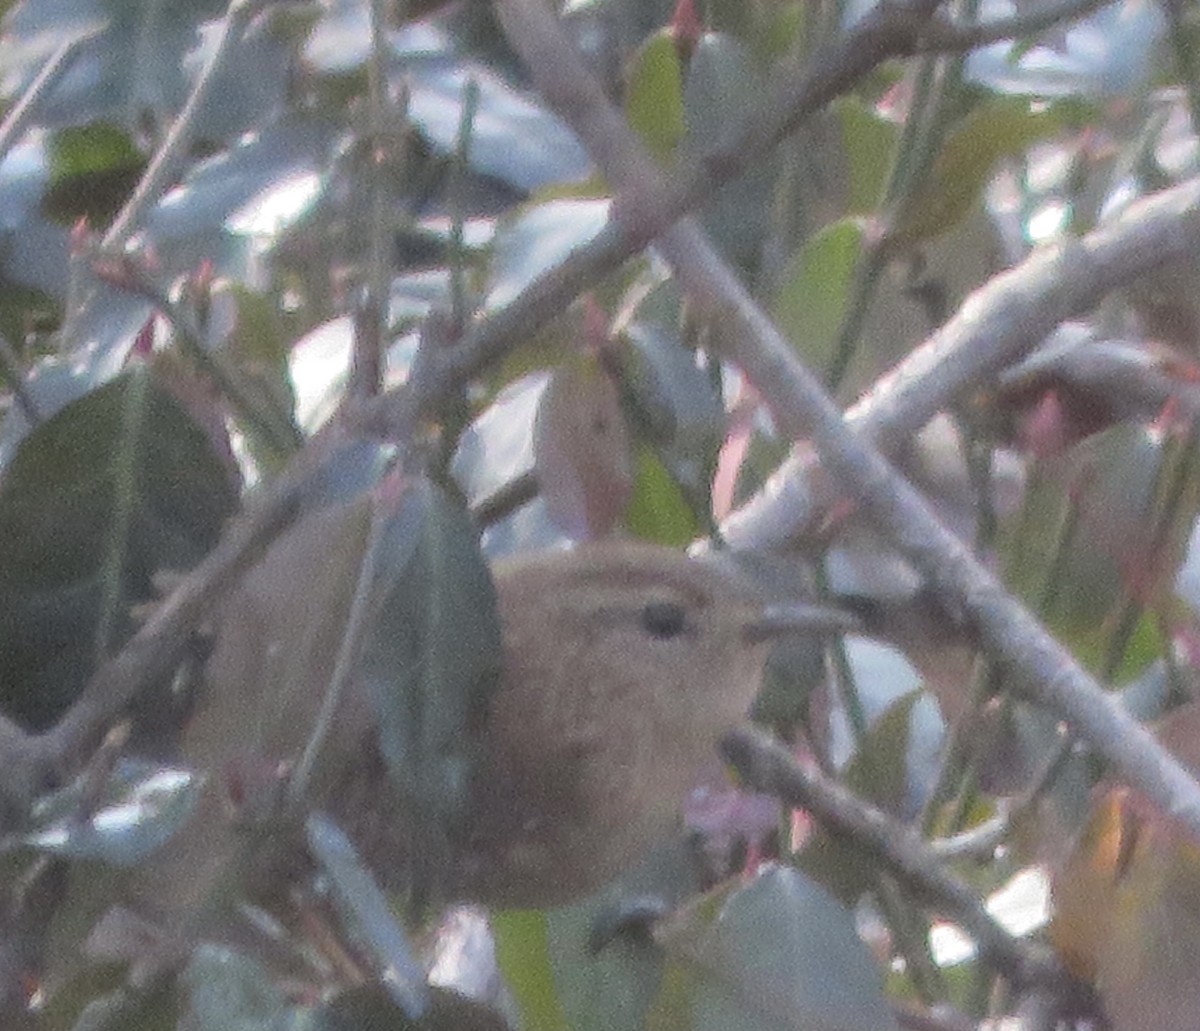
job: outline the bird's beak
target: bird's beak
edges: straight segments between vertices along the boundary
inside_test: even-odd
[[[850,612],[830,607],[800,603],[772,603],[764,607],[759,614],[745,623],[743,629],[746,640],[751,643],[759,643],[792,634],[828,634],[861,632],[863,628],[861,620]]]

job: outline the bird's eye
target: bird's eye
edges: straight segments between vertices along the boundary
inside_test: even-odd
[[[688,628],[688,619],[686,610],[682,605],[672,602],[650,602],[645,605],[641,612],[641,626],[651,637],[661,640],[672,639],[684,633]]]

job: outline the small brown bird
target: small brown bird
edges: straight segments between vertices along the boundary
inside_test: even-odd
[[[784,632],[848,629],[852,622],[845,613],[808,606],[766,607],[761,591],[716,561],[696,560],[664,547],[632,542],[592,543],[570,551],[535,554],[498,564],[494,574],[503,631],[504,671],[489,710],[483,758],[473,784],[469,835],[458,872],[460,890],[473,899],[510,905],[543,906],[568,901],[602,885],[677,827],[681,801],[722,733],[743,719],[756,693],[771,639]]]
[[[492,570],[502,630],[503,668],[479,728],[477,759],[467,787],[466,817],[444,842],[433,864],[418,854],[412,809],[399,794],[375,745],[375,715],[364,689],[346,695],[310,786],[309,802],[342,826],[385,887],[402,885],[414,858],[435,867],[439,895],[503,906],[540,908],[565,903],[601,886],[678,827],[680,804],[699,767],[712,755],[718,736],[743,718],[756,692],[771,639],[789,632],[830,632],[851,629],[855,621],[840,611],[799,605],[770,606],[756,587],[719,560],[695,560],[664,546],[613,541],[501,561]],[[205,905],[240,837],[228,805],[231,782],[246,800],[297,759],[306,742],[330,675],[349,593],[324,591],[311,577],[307,591],[295,591],[296,571],[318,568],[333,582],[350,581],[362,548],[329,546],[348,536],[336,510],[307,521],[275,546],[226,607],[209,667],[207,689],[184,735],[186,760],[209,771],[211,788],[192,821],[141,874],[140,901],[177,925],[180,912]],[[278,884],[278,862],[260,860],[258,883]]]

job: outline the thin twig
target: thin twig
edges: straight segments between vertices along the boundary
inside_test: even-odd
[[[469,77],[463,88],[459,123],[455,151],[451,163],[449,193],[449,205],[451,218],[449,259],[451,283],[451,308],[455,325],[461,328],[468,319],[466,252],[464,237],[465,206],[464,197],[469,170],[470,147],[479,103],[479,86],[475,78]]]
[[[507,481],[490,494],[471,505],[471,513],[474,520],[479,527],[486,527],[502,519],[533,500],[538,496],[539,486],[536,474],[533,470],[528,470]]]
[[[541,276],[509,305],[472,326],[421,383],[394,390],[361,409],[353,421],[398,440],[408,439],[418,418],[435,411],[441,397],[461,387],[468,378],[562,311],[584,288],[642,249],[680,214],[702,203],[717,188],[757,160],[774,137],[852,86],[882,62],[915,52],[920,38],[910,13],[890,22],[894,5],[884,5],[828,50],[816,66],[783,84],[774,95],[792,99],[785,125],[777,125],[778,110],[766,111],[768,124],[744,128],[742,137],[761,143],[755,148],[722,147],[680,181],[669,204],[628,225],[615,220],[589,245],[575,250],[566,260]],[[59,725],[42,738],[31,738],[1,723],[6,774],[0,788],[9,799],[28,799],[48,767],[60,770],[77,761],[113,718],[159,673],[167,668],[202,615],[268,542],[289,523],[309,475],[329,454],[320,435],[293,460],[290,468],[233,522],[215,551],[189,575],[155,617],[96,675]],[[1154,266],[1160,252],[1169,258],[1186,231],[1168,232],[1158,225],[1141,242],[1153,252],[1125,257],[1135,271]]]
[[[387,315],[391,262],[389,258],[393,220],[389,216],[390,151],[393,138],[387,94],[385,20],[384,0],[370,0],[370,51],[367,65],[369,153],[367,159],[369,198],[367,236],[369,242],[366,275],[354,316],[353,357],[346,393],[346,398],[359,399],[376,396],[382,385],[384,358],[384,326]]]
[[[969,829],[948,837],[934,839],[928,843],[929,852],[942,862],[966,859],[982,862],[992,861],[998,849],[1012,830],[1012,824],[1005,809],[1005,813]]]
[[[899,4],[881,4],[839,39],[822,50],[817,60],[806,68],[783,68],[761,105],[734,133],[699,159],[684,165],[667,187],[656,173],[652,191],[644,187],[615,203],[614,216],[602,232],[538,278],[507,306],[466,329],[452,356],[440,366],[441,385],[430,397],[461,387],[469,377],[504,354],[516,338],[525,337],[565,309],[579,293],[649,245],[688,212],[699,209],[724,184],[738,177],[802,122],[888,60],[911,56],[930,45],[921,42],[930,25],[929,13]],[[394,423],[404,425],[420,414],[407,392],[393,392],[362,408],[357,422],[362,429],[394,440]],[[570,109],[574,91],[568,74],[551,96]],[[528,48],[535,45],[552,55],[560,51],[556,44],[528,40],[521,48],[538,66],[542,59]],[[949,46],[969,48],[961,32],[952,25],[943,33]],[[580,88],[589,92],[595,81],[587,71]],[[593,150],[593,156],[605,168],[615,164]],[[586,93],[577,107],[589,109]],[[498,5],[499,14],[512,7]]]
[[[712,262],[707,293],[724,324],[725,355],[739,366],[768,402],[782,431],[798,439],[809,436],[820,455],[823,467],[925,577],[949,613],[974,625],[986,650],[1025,695],[1067,720],[1096,750],[1169,813],[1179,817],[1200,838],[1200,787],[1185,768],[1159,744],[1151,733],[1112,699],[972,555],[967,547],[940,523],[918,491],[892,468],[878,452],[848,426],[837,406],[795,357],[786,340],[749,298],[726,266]],[[1088,276],[1086,245],[1064,249]],[[1193,218],[1193,232],[1200,230],[1200,218]]]
[[[919,493],[844,422],[840,410],[793,355],[786,341],[757,307],[730,302],[743,290],[727,270],[714,269],[713,297],[725,300],[728,331],[725,335],[727,357],[737,363],[765,397],[783,431],[798,438],[809,434],[820,455],[824,469],[916,566],[950,612],[974,624],[989,655],[1011,675],[1021,691],[1068,721],[1092,746],[1168,812],[1181,818],[1200,838],[1200,788],[1184,767],[1157,743],[1153,735],[1099,687],[1079,665],[938,520]]]
[[[98,36],[102,30],[95,28],[83,32],[69,39],[60,45],[46,62],[0,125],[0,160],[6,155],[23,133],[37,107],[71,67],[85,44]]]
[[[1071,980],[1052,953],[1011,935],[990,915],[974,891],[944,871],[937,858],[913,832],[821,772],[814,764],[796,759],[787,748],[759,730],[745,728],[728,733],[721,741],[721,752],[750,787],[776,797],[788,805],[808,811],[830,831],[851,841],[855,846],[866,851],[929,906],[964,929],[974,939],[985,957],[1015,984],[1069,984]]]
[[[425,396],[434,397],[458,388],[472,375],[500,357],[518,337],[527,336],[561,312],[586,286],[612,271],[643,248],[685,212],[699,207],[722,185],[744,172],[780,137],[887,60],[917,53],[921,29],[929,29],[926,21],[895,5],[882,5],[853,30],[824,50],[817,63],[802,69],[785,69],[770,92],[771,97],[736,134],[732,143],[720,145],[675,177],[672,188],[654,202],[642,203],[624,219],[616,218],[589,244],[576,249],[569,257],[539,277],[507,306],[467,328],[452,354],[440,366],[440,383]],[[359,412],[356,421],[361,430],[395,440],[397,425],[405,425],[428,411],[420,410],[409,391],[400,390],[388,393]],[[922,425],[945,401],[942,395],[916,426]],[[1083,13],[1100,4],[1077,2],[1069,6]],[[949,42],[966,47],[962,33],[956,28]]]
[[[369,534],[360,563],[354,593],[342,633],[334,666],[320,709],[304,751],[288,783],[287,794],[289,804],[298,813],[303,803],[309,780],[321,750],[328,736],[342,699],[352,680],[365,636],[370,626],[368,618],[371,611],[371,603],[376,585],[379,553],[385,540],[388,521],[393,513],[384,501],[377,499],[372,507]]]
[[[111,271],[105,268],[106,258],[97,258],[92,271],[110,285],[149,300],[170,323],[178,347],[202,375],[209,377],[244,427],[257,433],[263,445],[273,450],[275,458],[281,461],[297,451],[302,443],[302,435],[287,414],[271,401],[256,397],[246,390],[236,371],[227,368],[223,356],[204,347],[201,331],[191,312],[181,304],[174,301],[150,278],[136,260],[122,255],[116,262],[117,268]]]
[[[119,251],[137,228],[146,212],[176,179],[192,137],[196,118],[208,99],[219,72],[239,41],[244,30],[258,13],[271,0],[231,0],[213,50],[192,91],[134,191],[104,236],[101,245],[102,250]]]
[[[1008,40],[1014,40],[1029,37],[1056,25],[1081,18],[1115,2],[1115,0],[1059,0],[1043,4],[1034,10],[1009,17],[964,25],[950,21],[933,21],[923,40],[923,48],[944,52],[966,51]]]

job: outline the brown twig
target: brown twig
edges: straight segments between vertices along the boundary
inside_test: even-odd
[[[155,203],[176,178],[194,129],[196,117],[209,97],[218,74],[249,24],[270,0],[231,0],[212,53],[180,112],[129,199],[104,235],[101,248],[106,251],[119,251],[138,226],[147,209]]]
[[[699,209],[721,186],[742,174],[784,137],[831,100],[848,91],[883,62],[918,53],[930,24],[929,5],[888,4],[879,6],[805,68],[782,68],[762,105],[726,139],[698,159],[685,165],[666,184],[656,170],[652,179],[638,176],[639,188],[618,200],[613,218],[599,235],[535,280],[512,303],[466,329],[452,357],[440,366],[441,390],[448,392],[506,352],[514,339],[526,337],[562,311],[583,290],[644,249],[690,211]],[[405,424],[418,414],[410,393],[394,390],[363,409],[360,426],[391,440],[395,438],[393,423]],[[558,73],[558,84],[547,95],[553,105],[582,112],[584,120],[603,110],[590,103],[594,80],[585,69],[577,102],[571,73]],[[522,40],[519,34],[509,33],[534,68],[544,64],[553,73],[563,51],[557,43],[545,38]],[[946,22],[944,44],[951,48],[971,48],[967,33]],[[572,126],[592,144],[604,147],[603,141],[574,121]],[[507,3],[496,8],[502,16],[520,15],[519,7]],[[591,152],[603,167],[610,167],[604,150]]]
[[[636,226],[614,220],[594,241],[539,278],[509,305],[468,329],[459,344],[442,356],[416,389],[411,386],[393,391],[363,408],[354,421],[394,439],[406,439],[417,419],[434,411],[441,397],[461,386],[470,376],[554,316],[587,285],[638,252],[665,227],[759,157],[772,140],[886,60],[915,52],[921,40],[912,11],[898,13],[886,4],[887,10],[869,17],[826,54],[816,67],[783,79],[773,96],[791,99],[784,122],[779,121],[782,110],[773,99],[761,121],[752,119],[734,144],[718,149],[681,178],[666,206]],[[291,468],[233,523],[216,551],[192,572],[155,618],[148,622],[122,652],[102,668],[59,726],[41,738],[28,738],[14,727],[4,726],[3,752],[8,770],[2,786],[8,797],[26,797],[50,764],[57,769],[69,765],[156,673],[166,667],[202,614],[249,563],[253,555],[288,523],[308,473],[326,452],[310,445],[294,460]],[[755,148],[740,146],[746,141],[758,141]],[[242,4],[237,9],[244,15],[251,8]]]
[[[0,126],[0,159],[5,155],[23,134],[38,106],[54,88],[78,57],[84,45],[100,34],[100,29],[90,29],[77,34],[60,45],[46,62],[18,100],[8,112]]]
[[[479,526],[486,527],[502,519],[538,497],[539,487],[536,474],[533,470],[529,470],[507,481],[490,494],[475,502],[471,507],[471,515]]]
[[[867,851],[923,902],[964,929],[974,939],[984,956],[1014,983],[1070,986],[1071,980],[1053,953],[1011,935],[989,914],[973,890],[945,872],[937,858],[915,834],[822,773],[815,764],[800,762],[781,744],[761,731],[745,728],[728,733],[721,741],[721,751],[751,788],[775,796],[790,806],[807,810],[829,830]]]

